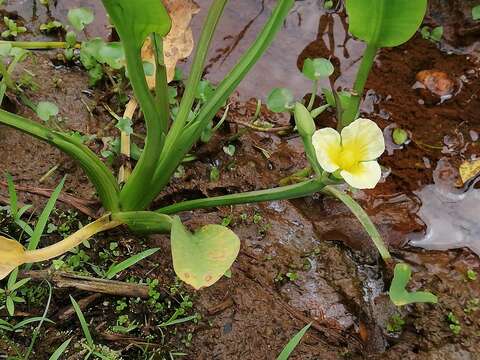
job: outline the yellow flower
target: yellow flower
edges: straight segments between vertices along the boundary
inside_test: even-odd
[[[358,189],[373,189],[381,179],[381,169],[377,160],[385,150],[385,143],[382,130],[371,120],[360,118],[344,128],[340,134],[335,130],[331,128],[327,128],[321,129],[315,132],[312,139],[318,160],[323,169],[330,173],[339,172],[342,178],[351,186]]]

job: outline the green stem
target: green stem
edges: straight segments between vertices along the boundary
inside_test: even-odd
[[[164,139],[165,135],[162,130],[164,126],[162,123],[162,118],[157,111],[157,106],[151,93],[148,87],[141,57],[141,51],[129,41],[123,41],[129,78],[133,88],[136,97],[144,114],[147,130],[147,134],[145,142],[145,147],[139,160],[127,182],[121,190],[120,199],[122,209],[126,211],[139,209],[136,204],[136,200],[147,196],[151,190],[149,184],[153,175],[164,144]]]
[[[181,136],[178,141],[169,143],[169,151],[162,154],[162,158],[156,170],[152,186],[154,186],[158,192],[167,185],[178,164],[183,158],[188,151],[199,138],[202,132],[223,105],[228,98],[270,45],[283,23],[294,3],[294,0],[280,0],[262,31],[257,37],[255,41],[232,70],[219,85],[212,97],[202,108],[196,119],[189,124],[186,128],[182,130]],[[143,199],[144,202],[150,203],[152,199]]]
[[[355,98],[350,105],[349,108],[345,109],[341,117],[341,128],[347,126],[356,119],[358,113],[364,90],[370,72],[373,66],[378,49],[375,45],[368,44],[364,52],[362,61],[359,69],[357,73],[356,81],[355,81],[353,89],[355,94],[351,95]]]
[[[311,115],[314,120],[317,117],[330,107],[330,105],[328,104],[326,104],[312,110],[311,111]]]
[[[154,51],[156,66],[155,98],[157,106],[157,112],[160,117],[160,122],[162,126],[162,133],[167,133],[170,115],[168,88],[168,82],[166,68],[164,61],[163,40],[159,35],[153,34],[151,37]]]
[[[105,209],[113,212],[118,211],[119,207],[118,193],[119,191],[117,183],[114,177],[107,167],[103,164],[93,152],[81,143],[77,142],[66,135],[50,130],[35,122],[0,109],[0,122],[6,125],[45,141],[55,146],[79,162],[82,167],[94,185]]]
[[[389,262],[391,258],[389,251],[376,227],[368,215],[362,207],[352,198],[347,194],[337,188],[333,186],[327,186],[321,191],[324,193],[335,197],[344,203],[357,218],[370,236],[373,242],[377,248],[381,256],[385,262]]]
[[[312,138],[308,138],[302,138],[306,155],[309,162],[309,163],[317,175],[317,176],[321,177],[322,176],[324,172],[319,163],[316,155],[316,151],[314,147],[312,142]]]
[[[310,111],[312,111],[317,94],[318,90],[318,80],[314,80],[313,82],[312,89],[312,94],[310,98],[309,105],[308,103],[307,109]]]
[[[0,45],[5,44],[9,44],[13,46],[14,47],[22,48],[32,50],[36,50],[59,49],[63,49],[68,48],[68,46],[66,42],[36,42],[14,41],[6,41],[2,40],[1,42],[0,40]]]
[[[156,210],[157,213],[166,214],[174,214],[180,212],[203,208],[243,204],[292,199],[304,197],[320,191],[325,187],[325,184],[317,179],[302,182],[297,184],[270,189],[222,196],[217,197],[200,199],[187,201],[175,204]]]

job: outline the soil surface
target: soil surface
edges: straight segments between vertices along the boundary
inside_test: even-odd
[[[195,292],[180,285],[182,296],[190,296],[201,319],[168,333],[160,347],[166,357],[169,351],[185,352],[184,359],[275,359],[289,339],[307,323],[314,324],[291,359],[480,359],[480,307],[472,308],[472,301],[480,298],[480,280],[467,280],[468,269],[480,273],[477,202],[465,200],[480,196],[475,178],[460,187],[458,168],[462,162],[480,157],[480,68],[478,58],[478,25],[467,19],[474,1],[437,1],[433,1],[426,25],[445,27],[445,37],[439,45],[417,36],[401,47],[381,50],[368,82],[362,113],[383,128],[389,149],[380,160],[384,177],[376,189],[353,194],[369,213],[397,260],[412,264],[414,272],[411,290],[422,289],[435,293],[440,299],[437,305],[418,304],[397,308],[390,302],[387,292],[391,279],[369,238],[347,208],[335,200],[319,195],[310,198],[183,213],[182,218],[191,228],[226,220],[242,241],[241,253],[232,269],[232,278],[223,278],[210,288]],[[304,0],[297,3],[278,39],[241,86],[232,104],[228,121],[210,142],[196,147],[197,160],[187,163],[156,202],[158,206],[180,200],[274,187],[284,178],[308,165],[298,136],[248,131],[234,122],[250,120],[256,110],[256,98],[264,99],[272,87],[290,87],[299,96],[306,96],[310,87],[298,71],[306,57],[329,57],[337,67],[336,87],[350,87],[364,46],[349,36],[343,8],[326,13],[319,1]],[[38,90],[25,93],[34,103],[47,100],[58,104],[63,128],[98,136],[88,145],[99,154],[103,148],[102,138],[115,135],[114,121],[103,105],[110,104],[117,113],[121,112],[107,83],[91,90],[85,71],[78,66],[59,65],[56,51],[36,52],[23,66],[35,74]],[[80,198],[95,201],[95,191],[77,164],[54,148],[11,129],[0,126],[0,170],[12,174],[17,185],[52,188],[67,174],[65,192]],[[230,2],[218,32],[206,76],[213,81],[220,80],[261,27],[275,1],[246,0]],[[115,240],[124,251],[134,253],[139,243],[162,250],[121,276],[120,281],[132,276],[157,278],[161,288],[169,289],[175,282],[167,236],[138,237],[121,229],[98,239],[91,249],[84,249],[94,260],[103,245]],[[106,329],[116,322],[111,313],[115,297],[100,296],[84,311],[99,342],[122,352],[124,359],[142,359],[132,348],[141,343],[144,332],[129,337],[113,336]],[[57,322],[56,326],[47,325],[33,358],[43,360],[69,336],[78,341],[83,337],[74,317],[62,322],[58,317],[69,303],[67,290],[56,289],[48,315]],[[92,6],[98,11],[96,21],[87,31],[87,35],[109,37],[106,20],[98,0],[65,1],[51,7],[51,16],[65,21],[66,9],[80,5]],[[30,1],[9,2],[5,11],[18,14],[32,33],[19,40],[43,38],[36,30],[47,14],[39,4],[33,23]],[[447,74],[453,85],[450,96],[441,98],[417,80],[417,73],[429,69]],[[35,114],[11,93],[3,106],[26,117],[36,118]],[[401,147],[392,143],[392,131],[396,126],[408,131],[411,140]],[[272,114],[263,107],[260,119],[278,126],[289,125],[290,119]],[[35,213],[41,210],[46,198],[21,191],[21,202],[35,204]],[[155,318],[140,306],[131,309],[131,317],[148,323]],[[333,112],[324,112],[317,126],[335,126]],[[394,315],[405,319],[400,332],[387,331]],[[459,318],[461,333],[454,334],[447,319],[449,312]],[[198,29],[210,1],[201,0],[202,12],[195,18],[194,29]],[[231,142],[237,147],[233,157],[226,154],[221,148]],[[41,184],[38,180],[55,166],[59,168]],[[213,165],[220,170],[220,178],[212,180],[210,174]],[[73,296],[82,300],[92,294],[76,291]],[[1,340],[0,352],[11,353],[10,347]],[[39,315],[43,307],[22,310]],[[59,240],[46,235],[42,245]],[[26,340],[16,334],[15,341],[22,345]],[[101,211],[95,203],[89,204],[95,212]],[[7,196],[6,188],[0,187],[0,195]],[[69,352],[67,359],[76,359],[74,352]]]

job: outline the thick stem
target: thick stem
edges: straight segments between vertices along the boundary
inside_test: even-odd
[[[353,90],[354,90],[355,94],[351,95],[355,97],[348,108],[343,110],[345,111],[341,115],[341,128],[347,126],[356,119],[358,113],[364,90],[370,72],[373,66],[378,49],[376,46],[368,44],[363,55],[363,58],[359,69],[357,75]]]
[[[71,250],[90,238],[92,236],[96,234],[122,225],[122,222],[112,220],[110,215],[106,215],[94,222],[87,225],[70,236],[55,244],[41,249],[25,252],[26,260],[29,263],[45,261],[59,256]]]
[[[307,107],[307,108],[310,112],[313,108],[317,94],[318,90],[318,80],[314,80],[313,83],[312,88],[312,92],[309,103]]]
[[[325,187],[324,183],[316,179],[302,182],[297,184],[270,189],[222,196],[217,197],[200,199],[182,202],[161,208],[155,212],[165,214],[174,214],[180,212],[203,208],[243,204],[292,199],[304,197],[320,191]]]

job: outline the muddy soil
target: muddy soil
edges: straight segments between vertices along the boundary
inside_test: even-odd
[[[480,310],[471,308],[472,300],[480,298],[480,280],[468,281],[465,275],[469,269],[480,272],[479,256],[458,240],[456,250],[434,251],[411,246],[426,240],[429,248],[459,233],[472,233],[471,238],[478,243],[478,213],[460,200],[479,193],[474,180],[461,187],[457,186],[459,164],[480,155],[478,136],[480,132],[479,68],[475,41],[465,38],[459,43],[457,22],[435,7],[426,21],[432,26],[444,25],[448,36],[441,44],[434,44],[417,36],[399,48],[381,50],[367,85],[368,93],[361,111],[384,129],[389,151],[380,160],[385,176],[377,189],[354,194],[372,217],[396,258],[412,265],[415,272],[411,289],[424,289],[439,295],[438,305],[413,305],[398,309],[391,304],[386,293],[390,279],[367,235],[345,207],[332,199],[319,195],[304,199],[183,213],[182,218],[192,228],[229,218],[231,227],[242,239],[241,254],[232,269],[232,277],[223,279],[212,288],[190,293],[202,318],[197,325],[187,325],[168,337],[165,348],[185,351],[187,359],[275,359],[288,340],[307,323],[313,322],[312,328],[291,359],[480,359]],[[341,12],[325,13],[318,1],[298,1],[280,37],[240,88],[238,99],[232,106],[229,121],[208,145],[201,145],[195,150],[199,160],[184,165],[184,172],[174,179],[155,204],[160,205],[185,199],[272,187],[282,179],[307,165],[299,137],[243,131],[234,121],[248,119],[254,114],[256,101],[244,101],[251,97],[265,98],[270,88],[289,85],[300,97],[307,94],[309,86],[297,72],[306,57],[331,57],[340,70],[335,86],[349,87],[363,46],[345,33],[345,19]],[[56,52],[38,53],[25,66],[34,73],[40,89],[26,94],[34,102],[45,100],[57,103],[66,128],[101,137],[113,136],[112,119],[102,104],[113,100],[107,86],[89,90],[87,75],[78,67],[54,66]],[[85,199],[95,199],[94,190],[75,163],[49,146],[2,126],[0,130],[0,169],[13,175],[17,184],[54,188],[63,175],[68,175],[65,191]],[[208,75],[211,80],[218,80],[258,30],[275,1],[247,0],[229,5],[212,53]],[[174,282],[167,236],[157,236],[141,239],[122,231],[109,234],[108,239],[99,239],[101,245],[113,238],[124,245],[142,241],[162,248],[147,265],[134,267],[128,275],[157,277],[166,289]],[[416,76],[422,69],[446,72],[454,84],[453,96],[443,101],[427,90],[416,88]],[[116,300],[104,296],[85,312],[100,335],[104,333],[105,324],[113,321],[107,304]],[[47,360],[49,352],[70,336],[49,327],[34,358]],[[102,341],[113,349],[124,349],[124,359],[138,359],[126,348],[139,339],[123,342],[118,338]],[[407,145],[397,146],[390,140],[393,127],[401,127],[409,132],[411,140]],[[34,113],[11,95],[7,108],[34,119]],[[25,2],[8,6],[7,11],[17,11],[29,25],[31,9]],[[68,304],[64,291],[56,290],[51,317]],[[401,332],[391,334],[387,329],[393,315],[400,315],[406,321]],[[290,124],[288,118],[273,115],[263,108],[261,118],[279,126]],[[81,334],[74,319],[56,325],[80,339]],[[454,335],[446,317],[451,312],[461,321],[461,333]],[[107,37],[104,16],[97,16],[98,22],[89,32]],[[230,157],[221,150],[233,135],[237,135],[235,156]],[[44,198],[22,193],[22,201],[41,208]],[[334,126],[334,113],[324,113],[317,126]],[[57,17],[64,20],[66,4],[60,4],[51,11]],[[60,167],[42,185],[37,181],[56,164]],[[426,207],[431,199],[441,195],[450,200],[431,207]],[[220,177],[216,182],[209,179],[212,166],[220,168]],[[104,144],[98,140],[91,143],[91,148],[100,153]],[[200,1],[202,12],[195,21],[197,27],[209,1]],[[183,341],[182,332],[193,332],[191,342]],[[475,25],[463,20],[461,29],[475,29]],[[467,15],[470,3],[465,1],[460,11]],[[446,230],[432,219],[438,219],[450,225]],[[83,1],[82,5],[98,5],[98,1]],[[455,218],[467,218],[467,228]],[[141,309],[132,316],[143,320]],[[450,3],[439,1],[447,10]],[[88,293],[75,293],[84,298]]]

